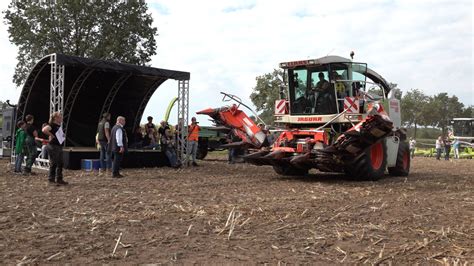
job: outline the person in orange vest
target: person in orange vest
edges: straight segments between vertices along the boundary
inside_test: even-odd
[[[196,162],[196,157],[198,148],[198,144],[199,134],[200,128],[197,121],[195,117],[192,117],[191,122],[193,122],[189,125],[188,130],[188,163],[189,161],[189,155],[192,155],[192,165],[194,166],[198,166]]]

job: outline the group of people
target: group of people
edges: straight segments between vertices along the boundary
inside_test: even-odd
[[[451,148],[452,146],[454,153],[454,157],[455,159],[459,159],[459,151],[460,143],[458,139],[456,138],[452,143],[451,140],[447,137],[439,136],[435,143],[436,153],[436,159],[439,161],[444,150],[444,156],[445,160],[449,160],[450,156]]]
[[[25,116],[25,121],[20,121],[16,124],[18,128],[15,134],[15,152],[16,156],[14,168],[14,173],[22,173],[25,175],[36,175],[32,171],[32,167],[38,155],[38,143],[42,144],[42,154],[47,152],[50,162],[48,180],[50,184],[65,185],[69,183],[63,180],[63,152],[62,147],[63,135],[61,135],[62,130],[61,126],[62,122],[62,115],[58,112],[52,113],[48,122],[43,125],[40,131],[34,126],[34,115],[29,115]],[[25,167],[22,170],[22,164],[26,157]]]
[[[120,164],[128,147],[138,149],[160,149],[167,157],[171,167],[178,168],[183,164],[178,160],[177,151],[177,144],[181,135],[181,127],[179,122],[175,127],[174,133],[167,121],[161,121],[159,128],[154,124],[151,116],[147,117],[147,122],[144,127],[144,133],[140,126],[132,133],[130,145],[128,143],[126,132],[123,128],[125,125],[125,117],[118,116],[116,125],[111,129],[110,123],[111,115],[108,113],[104,113],[97,129],[97,142],[100,152],[100,163],[99,176],[111,170],[113,178],[120,178],[124,176],[120,174]],[[198,146],[199,132],[200,128],[195,117],[192,117],[192,122],[188,127],[188,148],[191,159],[190,161],[193,166],[197,166],[196,157]]]
[[[124,176],[120,174],[120,165],[123,159],[124,154],[128,151],[128,140],[126,132],[124,128],[126,121],[125,117],[121,116],[117,117],[115,126],[111,127],[110,123],[111,115],[108,113],[104,113],[101,120],[98,125],[97,132],[97,141],[100,153],[100,164],[99,175],[103,175],[107,171],[111,171],[112,177],[115,178],[120,178]]]
[[[55,112],[51,114],[48,123],[44,123],[39,131],[34,124],[34,115],[29,115],[25,116],[25,121],[18,121],[15,136],[15,153],[16,157],[14,167],[14,172],[26,175],[35,175],[32,168],[38,156],[38,147],[41,146],[41,154],[42,158],[49,157],[49,169],[48,180],[50,184],[65,185],[69,184],[63,178],[63,145],[65,136],[61,126],[63,118],[61,112]],[[104,113],[98,125],[96,140],[100,153],[100,166],[99,175],[102,175],[110,171],[113,178],[120,178],[124,176],[120,174],[120,166],[124,156],[129,147],[127,134],[124,128],[126,121],[125,117],[121,116],[117,117],[115,125],[111,125],[111,115],[108,113]],[[166,121],[162,121],[159,129],[154,125],[152,117],[148,117],[148,123],[145,125],[146,135],[137,130],[133,136],[131,147],[138,148],[155,148],[159,145],[166,155],[172,167],[180,168],[181,164],[178,159],[176,151],[176,144],[179,139],[182,127],[178,124],[175,132],[172,132],[170,127]],[[196,158],[200,128],[194,116],[188,128],[188,154],[192,157],[187,160],[194,166],[199,166],[196,162]],[[160,142],[157,141],[157,135],[160,135]],[[22,164],[26,160],[25,165],[22,170]]]
[[[454,159],[459,159],[459,153],[460,143],[459,139],[455,138],[452,142],[448,137],[444,137],[440,135],[436,140],[435,145],[436,155],[436,159],[439,160],[441,159],[443,152],[444,154],[444,159],[449,161],[451,150],[452,147],[454,153],[453,155]],[[416,145],[416,141],[414,138],[410,137],[409,143],[409,147],[411,158],[413,158],[415,153]]]

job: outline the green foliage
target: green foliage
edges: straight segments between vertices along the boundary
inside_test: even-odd
[[[251,101],[256,107],[256,112],[261,112],[259,116],[268,124],[273,124],[274,120],[274,107],[275,101],[280,98],[280,88],[284,85],[283,78],[284,74],[282,70],[273,69],[274,71],[257,77],[256,79],[257,83],[253,90],[252,94],[250,96]]]
[[[450,120],[455,117],[462,117],[464,105],[458,101],[460,100],[455,96],[449,97],[447,93],[440,93],[432,97],[430,97],[430,101],[426,104],[425,109],[425,121],[424,121],[427,126],[431,126],[441,128],[443,133],[445,133],[448,125],[450,124]]]
[[[417,139],[417,140],[421,138],[424,139],[435,139],[440,135],[442,134],[441,130],[437,128],[425,127],[427,128],[418,128],[417,131],[417,136],[415,137],[414,133],[414,128],[409,128],[407,129],[407,133],[409,137],[413,137]]]
[[[468,118],[474,118],[474,106],[470,106],[466,108],[465,108],[462,113],[461,117]]]
[[[464,108],[464,105],[459,100],[457,96],[450,96],[446,93],[442,93],[432,96],[428,96],[418,89],[412,89],[405,94],[402,98],[401,104],[402,112],[402,123],[408,127],[414,128],[412,135],[417,138],[417,126],[432,127],[441,129],[441,132],[435,132],[423,131],[421,137],[431,138],[446,132],[447,127],[452,119],[456,117],[472,117],[472,106]]]
[[[145,65],[151,60],[151,56],[155,54],[157,29],[151,25],[153,21],[151,14],[147,13],[147,6],[145,1],[19,1],[13,0],[4,14],[5,23],[7,24],[10,41],[18,47],[19,52],[17,57],[18,61],[13,79],[14,83],[19,86],[23,83],[34,63],[47,54],[55,53],[100,59],[114,60],[134,64]]]
[[[427,103],[429,99],[421,90],[417,89],[413,89],[407,92],[403,97],[401,101],[401,111],[402,123],[406,126],[415,128],[415,132],[414,134],[416,137],[416,129],[418,125],[423,124],[424,108],[425,104]]]

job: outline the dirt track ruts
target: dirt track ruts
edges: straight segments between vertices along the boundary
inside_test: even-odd
[[[474,262],[474,192],[474,160],[440,161],[430,158],[415,158],[412,164],[412,172],[409,177],[388,177],[376,182],[357,182],[345,180],[343,175],[313,172],[311,176],[286,178],[276,175],[270,167],[260,167],[243,164],[229,165],[222,160],[223,156],[211,155],[211,159],[201,162],[200,167],[177,170],[166,168],[125,170],[126,179],[114,179],[80,171],[66,171],[65,179],[72,184],[65,187],[48,186],[45,173],[30,177],[17,176],[10,173],[7,160],[0,161],[3,166],[0,172],[0,262],[7,264],[20,263],[167,263],[171,262],[182,263],[242,262],[247,263],[367,263],[392,262],[397,264]],[[121,241],[112,255],[120,233]]]

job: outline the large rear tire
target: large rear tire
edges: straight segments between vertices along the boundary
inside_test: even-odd
[[[408,176],[410,169],[411,161],[409,148],[409,144],[406,142],[400,142],[400,144],[398,150],[397,158],[395,167],[389,167],[388,170],[389,174],[393,176]]]
[[[387,150],[385,140],[381,140],[371,146],[364,151],[364,153],[357,157],[351,162],[346,165],[344,171],[349,178],[355,180],[368,180],[375,181],[379,179],[384,176],[385,171],[387,163]]]
[[[289,176],[303,176],[308,174],[309,169],[302,169],[287,165],[273,165],[273,168],[276,173],[280,175]]]
[[[208,149],[207,145],[203,147],[198,146],[198,149],[196,154],[196,158],[200,160],[202,160],[206,157],[208,153]]]

